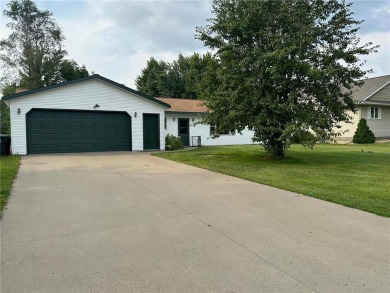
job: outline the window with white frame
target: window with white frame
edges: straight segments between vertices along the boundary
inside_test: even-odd
[[[381,107],[368,107],[368,119],[381,119]]]
[[[216,126],[214,125],[210,125],[210,136],[216,135],[217,134],[216,131]]]
[[[214,136],[227,135],[235,135],[235,133],[233,132],[227,131],[229,130],[222,131],[218,130],[217,126],[215,125],[210,125],[210,136]]]

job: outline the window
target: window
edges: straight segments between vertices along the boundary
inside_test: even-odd
[[[165,116],[164,121],[164,129],[167,130],[167,119]]]
[[[216,126],[214,125],[210,125],[210,136],[213,136],[217,134],[216,131]]]
[[[236,134],[233,132],[228,131],[230,130],[224,131],[219,131],[216,125],[210,125],[210,136],[228,135],[232,135]]]
[[[379,107],[369,107],[368,110],[368,118],[371,119],[381,119],[381,108]]]

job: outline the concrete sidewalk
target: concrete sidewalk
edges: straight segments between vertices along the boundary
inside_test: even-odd
[[[1,222],[1,292],[316,292],[389,292],[390,219],[308,197],[158,158],[144,153],[119,153],[31,156],[23,157],[7,209]]]

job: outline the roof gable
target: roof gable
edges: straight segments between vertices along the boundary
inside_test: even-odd
[[[150,101],[161,105],[170,109],[170,105],[164,102],[142,93],[137,91],[104,77],[96,74],[90,76],[74,80],[62,82],[60,83],[32,90],[22,92],[7,96],[3,96],[1,100],[9,100],[42,92],[66,86],[91,80],[99,80],[106,83],[110,84],[112,86],[119,88],[123,90],[141,97]]]
[[[207,108],[201,100],[193,99],[168,98],[156,97],[158,100],[168,104],[172,107],[169,107],[171,108],[166,110],[167,113],[173,113],[177,112],[182,113],[205,113],[209,110]]]
[[[384,75],[386,76],[382,76],[371,78],[369,78],[365,80],[363,80],[364,84],[360,87],[354,87],[352,90],[352,94],[353,100],[357,102],[357,103],[361,103],[369,99],[376,93],[386,86],[386,85],[390,83],[390,75]]]

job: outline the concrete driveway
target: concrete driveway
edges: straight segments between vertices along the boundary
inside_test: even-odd
[[[154,157],[143,153],[104,153],[94,154],[32,156],[22,157],[20,169],[8,206],[1,221],[1,292],[295,292],[340,292],[344,291],[389,292],[389,270],[390,224],[389,219],[334,204]]]

